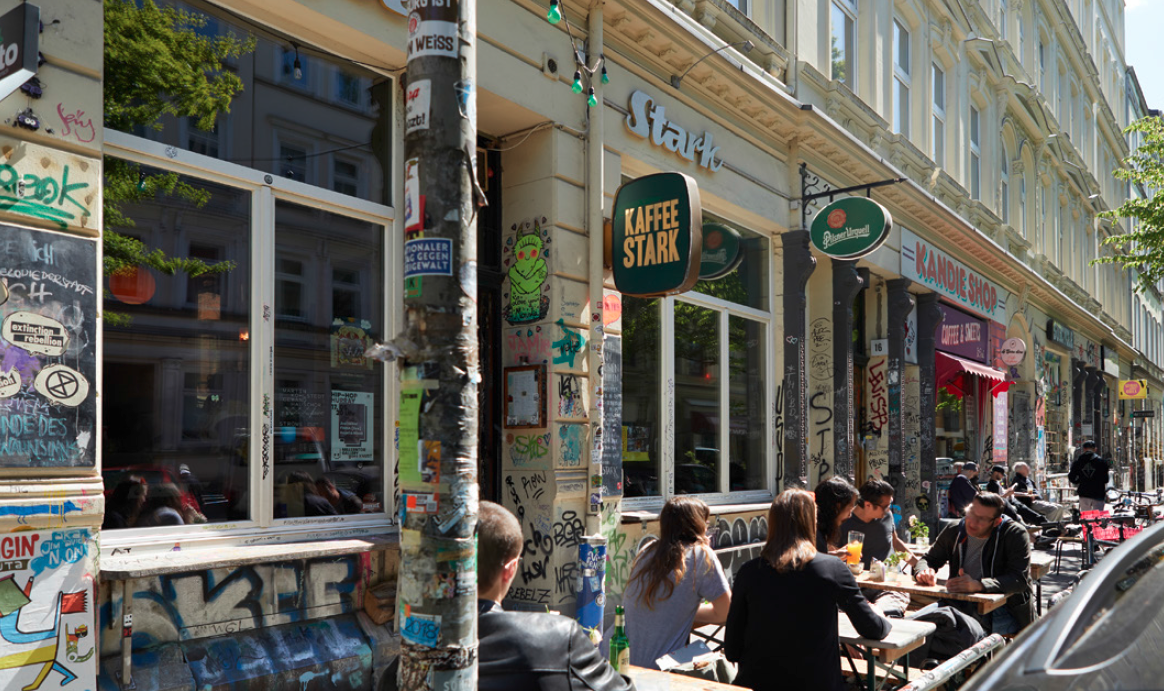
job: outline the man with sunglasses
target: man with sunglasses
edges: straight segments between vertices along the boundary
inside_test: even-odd
[[[901,552],[907,555],[907,563],[912,567],[917,560],[897,534],[895,528],[895,518],[891,508],[893,503],[894,489],[888,482],[871,477],[859,489],[858,500],[851,516],[840,525],[838,535],[844,537],[851,531],[862,532],[865,536],[862,552],[862,562],[867,570],[874,558],[883,561],[893,552]],[[874,607],[887,616],[901,616],[910,602],[908,594],[867,589],[862,592]]]
[[[542,691],[568,691],[572,689],[589,689],[595,691],[634,691],[633,683],[623,677],[612,668],[576,621],[556,614],[509,612],[502,609],[501,603],[516,576],[524,542],[521,527],[511,512],[493,502],[481,501],[478,512],[478,691],[509,691],[515,689],[536,689]]]

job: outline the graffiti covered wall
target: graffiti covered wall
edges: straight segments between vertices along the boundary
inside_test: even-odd
[[[66,685],[79,691],[93,691],[96,687],[94,656],[98,634],[94,613],[94,567],[96,544],[89,529],[10,532],[0,539],[0,689],[55,689]]]

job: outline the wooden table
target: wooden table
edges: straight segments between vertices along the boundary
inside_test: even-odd
[[[878,687],[875,672],[878,668],[903,681],[908,681],[908,656],[910,652],[919,648],[936,629],[936,625],[929,622],[900,619],[890,619],[891,629],[888,635],[882,640],[867,639],[860,636],[844,613],[838,613],[838,629],[840,643],[862,647],[865,652],[867,667],[867,686],[869,691],[877,691]],[[896,660],[902,660],[902,671],[898,671],[895,667]]]
[[[656,689],[671,691],[740,691],[743,687],[715,682],[694,677],[638,667],[632,665],[626,673],[632,680],[639,691],[649,691]]]
[[[899,592],[932,598],[936,600],[941,599],[963,601],[975,604],[980,614],[985,614],[1001,607],[1005,603],[1007,595],[999,593],[953,593],[946,590],[945,583],[946,579],[939,577],[936,586],[924,586],[913,581],[912,577],[906,576],[903,580],[892,582],[878,582],[872,581],[868,572],[863,572],[856,580],[861,587],[876,590]]]
[[[1042,587],[1041,580],[1050,570],[1051,565],[1054,560],[1050,555],[1039,552],[1032,552],[1030,568],[1030,576],[1036,587],[1036,602],[1038,615],[1042,616]]]

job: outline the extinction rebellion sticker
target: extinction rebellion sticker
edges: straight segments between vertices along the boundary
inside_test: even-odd
[[[452,275],[452,240],[448,238],[419,238],[405,242],[404,271],[406,278],[428,275]]]
[[[409,58],[415,57],[436,56],[457,58],[459,51],[457,32],[457,8],[453,0],[411,0],[408,21],[409,33],[408,54]]]

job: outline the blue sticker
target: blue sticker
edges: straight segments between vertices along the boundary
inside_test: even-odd
[[[404,270],[405,278],[428,275],[452,275],[452,238],[419,238],[405,241],[404,260]]]
[[[408,615],[401,631],[401,636],[410,643],[432,647],[436,647],[439,642],[441,630],[441,615],[426,615],[413,613]]]

